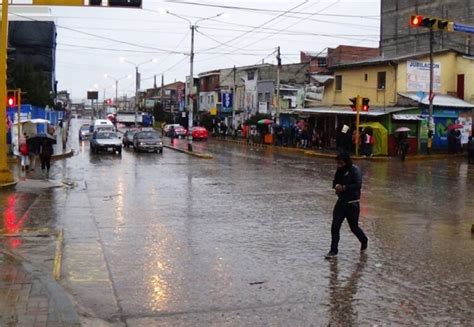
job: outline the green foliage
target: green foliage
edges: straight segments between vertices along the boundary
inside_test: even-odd
[[[43,73],[34,68],[33,65],[27,63],[25,64],[14,64],[9,66],[8,73],[8,89],[16,89],[20,88],[22,92],[22,103],[27,103],[35,106],[44,107],[53,105],[53,97],[50,91],[49,79],[45,77]]]

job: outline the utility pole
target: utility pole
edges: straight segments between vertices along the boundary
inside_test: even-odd
[[[280,103],[280,79],[281,63],[281,59],[280,46],[278,46],[277,51],[277,96],[276,121],[277,125],[280,125],[280,114],[281,108]]]
[[[115,83],[115,94],[116,92],[115,97],[115,104],[118,108],[118,80],[116,80]]]
[[[164,74],[162,74],[161,87],[161,96],[160,94],[161,99],[160,100],[161,108],[164,112],[164,101],[163,103],[164,95]],[[156,86],[156,83],[155,84]]]
[[[236,103],[236,67],[234,64],[233,75],[233,83],[232,96],[233,100],[232,107],[232,127],[235,131],[236,127],[235,119]]]
[[[191,39],[190,62],[190,78],[189,85],[190,91],[188,103],[188,131],[190,131],[193,126],[193,108],[194,102],[193,98],[194,94],[193,95],[194,87],[194,80],[193,76],[194,72],[194,37],[196,25],[191,25]],[[188,140],[188,151],[193,151],[193,140],[192,133],[189,133]]]
[[[429,97],[429,114],[428,129],[428,133],[427,154],[431,154],[433,138],[434,130],[434,126],[432,125],[433,119],[433,105],[434,95],[433,91],[434,87],[434,56],[433,52],[434,42],[434,36],[433,25],[430,28],[430,74]]]
[[[138,65],[136,65],[136,81],[135,100],[135,128],[138,128],[138,115],[139,97],[140,79],[140,75],[138,69]]]
[[[7,59],[8,37],[8,1],[2,1],[2,15],[1,26],[0,49],[0,118],[1,116],[0,125],[0,184],[5,184],[13,182],[14,180],[13,174],[8,165],[7,150],[7,131],[6,114],[7,82]]]

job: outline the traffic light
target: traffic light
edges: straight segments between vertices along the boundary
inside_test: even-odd
[[[442,30],[450,32],[454,31],[454,23],[450,21],[445,19],[441,19],[433,17],[427,17],[419,15],[412,15],[410,18],[410,25],[413,27],[423,27],[432,29],[437,30]]]
[[[106,99],[106,101],[105,101],[107,105],[111,105],[112,103],[112,99]]]
[[[354,111],[368,111],[369,107],[369,105],[368,105],[370,100],[367,98],[362,98],[361,96],[357,96],[357,97],[350,98],[348,99],[352,102],[351,109]]]
[[[356,111],[357,110],[356,106],[357,98],[355,97],[351,98],[348,99],[352,102],[352,105],[350,106],[353,111]]]
[[[7,96],[7,106],[9,107],[13,107],[17,105],[17,101],[16,92],[14,91],[8,91]]]
[[[423,16],[413,15],[410,20],[410,25],[414,27],[420,27],[422,23],[423,19]]]
[[[362,111],[368,112],[370,107],[369,105],[370,99],[368,98],[363,98],[362,101]]]

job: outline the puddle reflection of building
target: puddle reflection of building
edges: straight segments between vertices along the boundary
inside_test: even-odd
[[[355,265],[352,272],[347,280],[340,280],[337,258],[333,260],[330,264],[329,296],[330,296],[329,326],[352,326],[357,322],[353,321],[357,318],[357,312],[355,312],[353,307],[354,297],[358,290],[358,283],[361,277],[367,262],[367,254],[361,254],[359,260]]]

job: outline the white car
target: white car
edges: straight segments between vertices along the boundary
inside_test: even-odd
[[[97,153],[102,151],[105,152],[117,152],[120,156],[122,152],[122,144],[121,140],[115,132],[103,131],[95,131],[92,135],[90,142],[90,148],[92,153]]]

